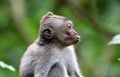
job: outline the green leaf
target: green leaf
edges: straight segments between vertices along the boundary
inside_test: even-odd
[[[120,61],[120,58],[116,59],[119,61]]]
[[[7,64],[2,61],[0,61],[0,67],[9,69],[10,70],[14,72],[15,72],[15,68],[12,66]]]
[[[115,44],[120,44],[120,34],[119,34],[115,36],[114,36],[112,40],[108,43],[108,45]]]

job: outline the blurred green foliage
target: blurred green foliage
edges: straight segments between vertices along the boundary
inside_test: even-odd
[[[75,29],[80,35],[81,37],[81,42],[75,45],[76,51],[78,57],[78,61],[80,65],[81,69],[82,72],[85,77],[120,77],[120,61],[118,60],[120,57],[120,45],[107,45],[114,35],[120,33],[120,0],[0,0],[0,60],[3,61],[9,65],[11,65],[16,68],[16,72],[13,72],[7,69],[4,69],[0,67],[0,77],[19,77],[19,72],[18,74],[19,66],[20,58],[21,58],[24,52],[28,46],[30,44],[37,38],[39,31],[39,25],[41,17],[47,12],[50,11],[54,12],[55,14],[62,15],[69,18],[73,20]]]

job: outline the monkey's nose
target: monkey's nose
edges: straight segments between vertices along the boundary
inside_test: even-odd
[[[79,34],[77,32],[73,30],[73,35],[75,35],[75,36]]]
[[[74,32],[75,35],[78,35],[77,32]]]
[[[77,34],[76,39],[80,41],[80,36],[78,35]]]

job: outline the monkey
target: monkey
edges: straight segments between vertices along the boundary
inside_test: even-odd
[[[40,24],[40,29],[38,37],[33,43],[29,46],[21,59],[20,66],[20,77],[83,77],[81,73],[78,65],[77,58],[75,53],[74,46],[73,45],[80,41],[80,37],[77,32],[73,29],[73,24],[72,20],[69,19],[63,16],[53,14],[52,12],[47,12],[42,18]]]

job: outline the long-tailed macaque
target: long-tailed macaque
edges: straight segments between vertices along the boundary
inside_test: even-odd
[[[80,37],[77,33],[73,28],[73,24],[71,20],[65,17],[57,15],[55,15],[51,12],[48,12],[47,14],[43,16],[40,25],[41,25],[40,30],[39,36],[38,37],[28,48],[22,58],[20,65],[20,77],[83,77],[80,72],[77,61],[73,45],[74,44],[80,41]]]

